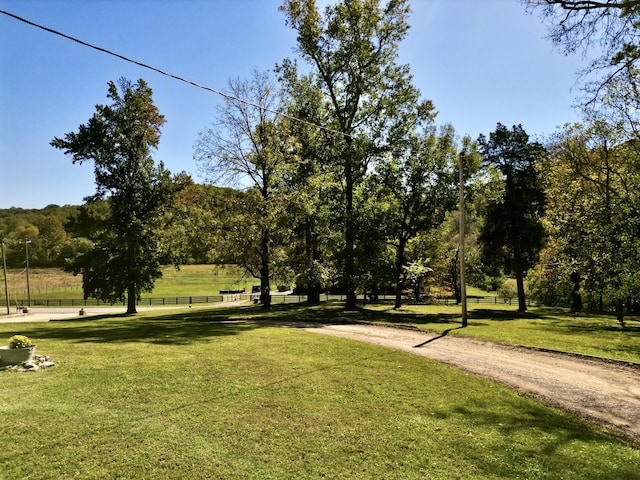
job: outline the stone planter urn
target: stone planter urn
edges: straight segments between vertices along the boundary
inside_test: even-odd
[[[35,345],[28,347],[16,348],[12,348],[5,346],[0,347],[0,366],[17,365],[27,362],[31,360],[34,354],[35,350]]]
[[[29,338],[23,335],[15,335],[10,338],[8,346],[0,347],[0,366],[17,365],[27,362],[31,360],[35,351],[35,347]]]

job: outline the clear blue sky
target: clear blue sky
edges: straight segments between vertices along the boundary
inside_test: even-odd
[[[144,78],[153,90],[155,103],[167,119],[155,159],[162,160],[171,172],[189,171],[200,182],[192,155],[197,135],[211,123],[220,97],[1,15],[0,16],[0,207],[42,208],[50,204],[79,204],[95,191],[92,164],[73,165],[70,159],[48,144],[53,138],[75,130],[90,118],[97,103],[106,103],[107,82],[123,76],[133,80]],[[400,50],[401,62],[410,65],[415,83],[424,97],[432,100],[439,112],[437,123],[451,123],[460,135],[490,134],[498,121],[508,126],[520,123],[531,136],[550,134],[560,125],[578,120],[579,116],[571,107],[577,92],[572,90],[582,58],[568,57],[554,50],[537,15],[527,15],[519,0],[412,0],[411,29]],[[285,57],[294,57],[295,33],[286,26],[277,0],[0,0],[0,9],[176,75],[216,89],[225,89],[229,78],[247,78],[253,69],[270,69]]]

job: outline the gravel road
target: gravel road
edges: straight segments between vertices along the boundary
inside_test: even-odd
[[[548,402],[585,416],[640,440],[640,365],[619,363],[558,353],[536,350],[523,347],[496,344],[467,338],[437,335],[418,331],[367,325],[339,325],[307,326],[305,330],[327,335],[342,337],[375,344],[426,357],[450,364],[522,391],[530,392]]]

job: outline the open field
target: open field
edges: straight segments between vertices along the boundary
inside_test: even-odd
[[[329,317],[356,320],[385,319],[385,311],[342,312],[338,306],[282,307],[266,313],[253,306],[158,313],[41,324],[0,324],[0,339],[21,332],[35,339],[40,353],[50,355],[58,365],[33,374],[0,372],[6,394],[0,406],[3,420],[0,430],[5,441],[0,456],[6,478],[238,478],[261,479],[351,478],[446,479],[521,478],[640,479],[640,448],[572,415],[544,406],[501,386],[428,359],[357,342],[290,329],[247,323],[242,319],[321,320]],[[494,323],[481,327],[490,331]]]
[[[177,269],[172,266],[163,266],[163,276],[157,281],[153,292],[149,294],[144,294],[143,297],[209,296],[218,295],[219,290],[244,288],[251,292],[251,287],[256,281],[243,273],[241,269],[235,266],[213,265],[185,265]],[[81,277],[66,273],[59,269],[30,269],[29,282],[32,299],[83,299],[82,282]],[[11,304],[27,298],[27,287],[26,272],[22,270],[8,270],[9,297]],[[4,287],[0,293],[0,305],[5,305]]]
[[[259,285],[259,280],[248,276],[242,269],[234,265],[182,265],[179,270],[172,266],[163,266],[163,276],[157,281],[153,292],[143,294],[143,298],[205,296],[219,295],[219,290],[244,289],[249,293],[253,285]],[[74,276],[57,268],[48,268],[42,269],[30,269],[29,282],[32,299],[40,300],[83,299],[82,282],[81,276]],[[22,305],[27,298],[27,287],[26,270],[8,270],[9,299],[13,306],[17,302]],[[487,293],[472,287],[468,287],[468,295],[493,296],[496,293]],[[4,287],[0,291],[0,306],[5,305]]]

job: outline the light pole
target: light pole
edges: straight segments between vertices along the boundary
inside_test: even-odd
[[[31,240],[27,239],[25,239],[25,243],[26,263],[26,273],[27,283],[28,303],[28,307],[31,307],[30,283],[29,280],[29,255],[28,246],[31,242]]]
[[[5,295],[6,299],[7,315],[11,314],[10,313],[10,306],[8,292],[7,272],[4,246],[4,241],[0,242],[1,246],[2,253],[3,267],[4,275]]]

